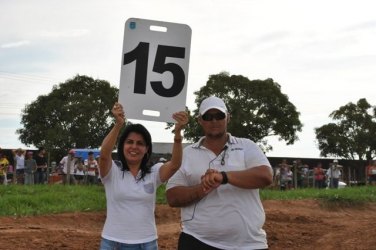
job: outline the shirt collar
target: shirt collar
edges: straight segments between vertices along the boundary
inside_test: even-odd
[[[227,133],[228,137],[228,139],[225,145],[230,146],[228,145],[233,144],[237,143],[237,141],[236,137],[233,136],[229,133]],[[194,143],[192,146],[193,148],[200,149],[202,147],[203,141],[205,138],[205,136],[204,136],[200,138],[198,142]]]

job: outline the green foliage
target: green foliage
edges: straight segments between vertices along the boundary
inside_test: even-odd
[[[298,138],[296,133],[302,129],[302,125],[299,119],[299,113],[286,95],[281,92],[280,85],[271,79],[261,80],[251,80],[240,75],[230,75],[227,73],[220,73],[215,75],[211,75],[205,86],[195,93],[196,97],[195,101],[198,107],[202,100],[209,96],[214,95],[224,100],[231,114],[231,121],[228,126],[228,130],[235,136],[249,138],[258,143],[263,145],[264,150],[269,150],[273,148],[267,142],[267,137],[272,136],[279,136],[280,140],[284,140],[288,144],[293,144]],[[196,108],[185,130],[184,135],[187,140],[196,141],[203,134],[196,120],[199,111]]]
[[[31,186],[21,185],[0,186],[0,216],[21,216],[51,214],[70,212],[97,211],[104,211],[106,208],[106,203],[105,194],[103,186],[88,186],[40,185],[35,185]],[[300,189],[285,191],[266,189],[260,190],[260,195],[262,200],[287,200],[318,199],[323,206],[331,208],[336,207],[354,207],[361,206],[369,202],[376,202],[376,186],[364,186],[362,187],[349,187],[342,189]],[[165,185],[161,185],[157,191],[156,204],[166,204],[165,189]]]
[[[330,117],[337,122],[327,124],[315,129],[316,137],[321,154],[323,157],[331,156],[335,156],[347,159],[351,159],[370,160],[376,157],[376,137],[374,136],[376,133],[376,107],[372,107],[367,101],[366,99],[361,99],[355,104],[351,102],[330,113]]]
[[[312,188],[306,189],[298,189],[286,191],[273,190],[269,189],[264,189],[260,191],[260,195],[263,200],[294,200],[311,199],[315,199],[319,200],[321,205],[325,207],[331,208],[336,207],[355,207],[362,206],[369,202],[376,202],[376,187],[372,186],[364,186],[360,187],[348,187],[341,189],[316,189]]]
[[[47,95],[41,95],[33,102],[27,105],[23,111],[21,122],[23,128],[18,129],[19,139],[26,145],[43,146],[48,149],[64,150],[71,148],[95,148],[99,147],[104,137],[109,131],[111,124],[109,117],[111,108],[113,104],[117,99],[118,93],[118,89],[109,85],[108,81],[96,80],[90,77],[77,75],[72,79],[53,87],[52,92]]]
[[[21,216],[32,215],[51,214],[67,212],[82,211],[100,211],[105,209],[106,205],[105,195],[103,187],[99,186],[85,186],[51,185],[35,185],[31,186],[23,185],[9,185],[7,186],[0,186],[0,216]]]
[[[163,184],[159,186],[157,190],[156,199],[156,203],[159,204],[166,204],[167,202],[165,194],[166,185],[164,184]]]

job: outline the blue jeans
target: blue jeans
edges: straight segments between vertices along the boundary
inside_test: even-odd
[[[38,171],[38,169],[35,173],[35,177],[34,181],[35,179],[34,183],[37,184],[44,184],[44,174],[46,174],[42,171]]]
[[[330,181],[330,188],[338,188],[339,182],[339,178],[331,178]]]
[[[121,243],[102,238],[100,246],[100,250],[158,250],[157,240],[155,240],[145,243],[135,244],[131,244]]]

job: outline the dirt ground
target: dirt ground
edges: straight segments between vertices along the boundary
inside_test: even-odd
[[[376,249],[376,204],[370,204],[362,208],[344,208],[333,210],[321,207],[316,201],[310,200],[301,201],[263,201],[266,214],[266,222],[264,226],[268,236],[269,249],[370,249]],[[75,213],[18,218],[10,217],[0,217],[0,249],[46,249],[50,250],[57,249],[99,249],[100,235],[105,219],[105,212]],[[166,205],[157,205],[156,214],[159,238],[159,249],[176,249],[180,227],[179,220],[179,209],[170,208]]]

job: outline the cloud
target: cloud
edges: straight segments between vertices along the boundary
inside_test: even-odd
[[[6,49],[19,47],[24,46],[30,44],[30,41],[26,40],[22,40],[22,41],[13,42],[4,44],[1,45],[0,48],[2,48]]]
[[[62,52],[60,50],[60,46],[58,50],[56,46],[49,46],[44,43],[33,42],[29,44],[31,45],[17,47],[17,49],[0,49],[0,65],[1,71],[5,72],[26,73],[46,73],[46,67],[47,67],[61,57]]]
[[[376,20],[372,20],[370,21],[364,22],[349,26],[348,27],[343,30],[345,31],[361,31],[365,30],[367,31],[376,29]]]
[[[53,38],[64,38],[79,37],[84,36],[90,33],[91,32],[87,29],[70,29],[72,30],[58,31],[42,31],[41,34],[42,37]]]
[[[376,60],[376,55],[372,54],[367,55],[363,55],[345,56],[331,57],[311,58],[311,60],[303,62],[300,62],[300,66],[306,71],[313,70],[342,70],[344,71],[349,70],[353,70],[359,67],[364,67],[366,68],[373,64]]]
[[[255,39],[256,43],[275,43],[290,37],[290,32],[280,30],[282,31],[271,32],[264,34],[259,37]]]

